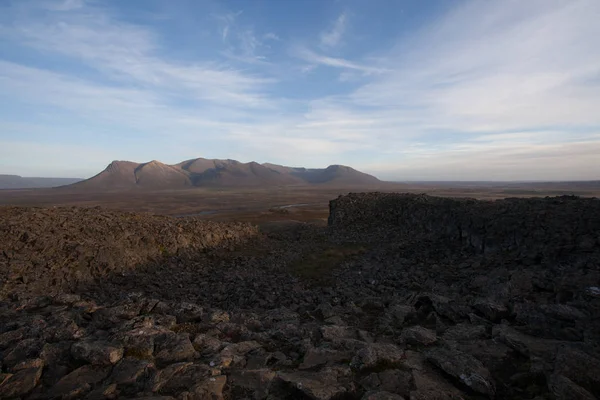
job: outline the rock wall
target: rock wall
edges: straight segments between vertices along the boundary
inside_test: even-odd
[[[0,280],[2,295],[15,289],[22,292],[43,291],[57,292],[94,279],[117,273],[169,256],[179,255],[185,252],[195,252],[214,247],[230,246],[255,236],[258,232],[256,227],[241,223],[223,224],[191,218],[179,219],[169,217],[109,211],[98,208],[39,208],[5,207],[0,209]]]
[[[600,246],[600,199],[594,198],[564,197],[520,199],[515,198],[493,201],[441,198],[424,195],[385,193],[364,193],[344,195],[330,202],[329,225],[342,236],[345,232],[359,240],[380,239],[394,235],[412,236],[416,238],[429,237],[438,240],[446,240],[469,248],[480,254],[501,251],[514,251],[528,254],[535,258],[546,257],[556,258],[575,252],[587,252],[597,250]]]

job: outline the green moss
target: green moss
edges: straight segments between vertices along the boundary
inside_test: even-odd
[[[345,245],[341,246],[330,247],[307,255],[291,265],[291,272],[302,278],[312,280],[318,282],[324,282],[331,278],[331,272],[343,262],[353,258],[365,252],[367,248],[359,245]]]

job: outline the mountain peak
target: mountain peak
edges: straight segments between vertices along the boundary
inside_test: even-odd
[[[157,160],[153,160],[145,163],[137,163],[129,161],[115,160],[110,163],[105,170],[90,179],[78,183],[73,186],[88,189],[140,188],[165,189],[175,189],[208,186],[239,187],[254,186],[327,185],[357,186],[381,183],[378,179],[347,166],[335,164],[322,169],[297,167],[290,167],[268,163],[261,164],[253,161],[245,163],[230,159],[223,160],[217,159],[196,158],[172,165],[165,164]]]

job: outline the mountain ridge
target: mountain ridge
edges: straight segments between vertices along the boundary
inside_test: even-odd
[[[276,164],[252,162],[245,163],[230,159],[213,159],[198,158],[186,160],[171,165],[155,160],[143,163],[121,160],[114,160],[102,171],[91,178],[69,185],[69,188],[108,190],[113,189],[141,188],[148,189],[182,189],[196,187],[239,187],[313,185],[337,185],[362,186],[382,183],[376,177],[359,171],[348,166],[333,164],[325,168],[290,167]]]

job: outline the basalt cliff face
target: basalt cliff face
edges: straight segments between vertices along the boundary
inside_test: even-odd
[[[407,195],[371,193],[347,195],[332,201],[329,228],[300,225],[267,233],[249,225],[208,223],[191,217],[182,219],[90,209],[41,209],[7,208],[1,209],[0,247],[0,398],[45,399],[49,398],[258,399],[593,399],[600,396],[600,200],[572,198],[520,199],[485,202]]]

